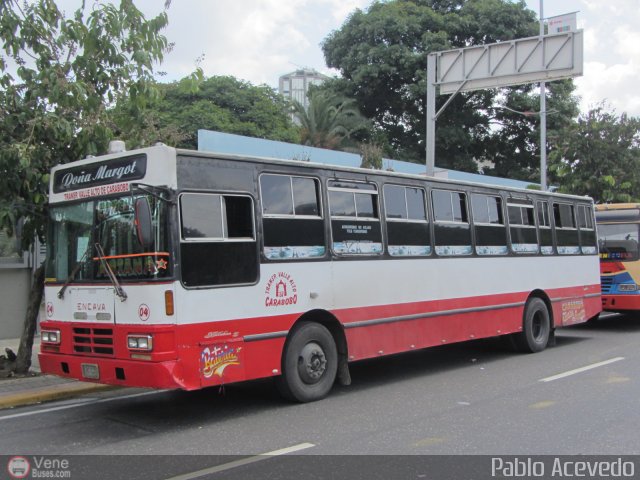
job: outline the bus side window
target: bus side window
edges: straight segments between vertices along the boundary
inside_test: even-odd
[[[576,224],[574,206],[570,204],[560,203],[554,203],[553,207],[558,253],[563,255],[580,253],[579,236]]]
[[[372,184],[349,181],[332,180],[328,182],[332,237],[332,248],[335,253],[341,255],[378,255],[382,253],[382,234],[378,208],[378,196],[377,187]]]
[[[432,190],[432,200],[434,219],[434,232],[435,236],[434,241],[436,254],[445,256],[454,255],[470,255],[472,252],[471,234],[466,204],[466,194],[459,192],[440,190]]]
[[[421,188],[386,184],[383,189],[388,241],[388,251],[390,256],[427,256],[431,254],[431,247],[429,226],[427,216],[425,191]]]
[[[502,208],[502,199],[499,197],[480,194],[471,194],[471,202],[476,242],[476,253],[479,255],[505,255],[508,253],[506,233]]]
[[[531,201],[512,198],[508,200],[507,208],[510,228],[509,228],[512,250],[518,254],[537,254],[539,250],[534,211],[534,207]]]
[[[537,201],[536,205],[538,220],[538,227],[541,253],[544,255],[551,255],[554,253],[553,244],[553,236],[550,219],[548,203],[547,201]]]
[[[182,281],[186,287],[256,283],[258,276],[258,262],[253,215],[253,203],[250,197],[243,195],[230,195],[191,193],[185,193],[180,196],[181,245]]]
[[[578,224],[580,235],[580,240],[581,250],[583,254],[597,254],[597,240],[594,225],[593,210],[591,206],[579,205],[578,207]]]
[[[263,241],[265,257],[270,260],[279,260],[313,258],[323,257],[326,253],[325,242],[324,223],[322,219],[319,182],[314,178],[275,174],[263,174],[260,178],[260,185],[263,221]]]

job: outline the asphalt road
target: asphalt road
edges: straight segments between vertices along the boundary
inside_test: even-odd
[[[149,455],[144,462],[137,457],[118,457],[120,468],[127,468],[128,478],[235,478],[239,470],[244,478],[264,478],[265,464],[282,473],[292,468],[317,470],[316,461],[345,473],[357,463],[375,470],[382,479],[395,462],[370,455],[615,455],[640,455],[640,348],[640,317],[618,316],[558,331],[557,345],[537,354],[515,354],[497,340],[468,342],[351,364],[352,386],[336,386],[327,400],[308,404],[291,404],[280,399],[270,379],[194,392],[125,390],[72,400],[0,412],[0,454],[29,456],[118,455]],[[438,478],[421,472],[441,468],[455,469],[458,461],[445,459],[431,469],[423,464],[409,476],[417,478]],[[114,463],[101,457],[89,457],[93,473],[106,472]],[[478,457],[467,461],[480,461],[485,469],[489,459]],[[283,455],[279,461],[256,454]],[[368,455],[351,458],[323,455]],[[290,478],[273,474],[270,478]],[[190,472],[201,473],[177,477]]]

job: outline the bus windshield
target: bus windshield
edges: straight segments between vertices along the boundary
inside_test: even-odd
[[[160,200],[155,196],[144,194],[129,194],[124,196],[89,200],[79,203],[50,207],[50,226],[46,270],[47,282],[66,282],[71,276],[73,281],[109,281],[106,263],[120,281],[147,280],[170,277],[171,268],[167,219],[167,202]],[[134,208],[135,200],[146,196],[151,208],[154,237],[153,245],[145,250],[138,239],[135,222]],[[105,262],[100,257],[98,246],[103,248]]]
[[[639,232],[640,225],[636,224],[598,224],[598,236],[601,258],[605,260],[614,260],[631,261],[638,260],[639,256],[638,248]]]

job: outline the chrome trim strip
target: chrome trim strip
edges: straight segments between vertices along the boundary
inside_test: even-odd
[[[257,334],[248,335],[243,337],[244,342],[248,342],[266,340],[277,338],[285,337],[288,335],[288,331],[281,331],[277,332],[272,332]]]
[[[357,328],[367,326],[378,325],[430,318],[441,316],[447,316],[490,311],[521,307],[525,306],[526,302],[516,302],[507,304],[468,308],[455,309],[442,311],[420,313],[416,314],[367,320],[359,321],[343,324],[344,329]],[[288,336],[288,331],[279,331],[252,335],[248,335],[243,338],[245,342],[258,341],[284,337]],[[567,300],[574,300],[578,298],[590,298],[602,296],[599,292],[585,295],[581,297],[566,297],[550,300],[554,303]]]
[[[400,322],[440,316],[448,316],[453,315],[504,309],[524,306],[526,302],[518,302],[516,303],[480,307],[457,309],[415,314],[402,316],[360,321],[351,323],[343,324],[344,328],[356,328],[364,326],[375,325]]]

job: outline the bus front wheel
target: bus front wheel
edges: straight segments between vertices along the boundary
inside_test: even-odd
[[[551,330],[551,323],[549,311],[545,302],[540,298],[534,297],[529,300],[526,305],[523,320],[523,330],[514,336],[515,345],[519,351],[526,353],[533,353],[541,351],[545,349],[549,341]]]
[[[329,330],[319,323],[303,322],[295,327],[285,347],[282,365],[282,374],[277,380],[278,389],[283,396],[290,400],[301,402],[308,402],[318,400],[325,397],[331,389],[336,377],[338,358],[336,344]]]

